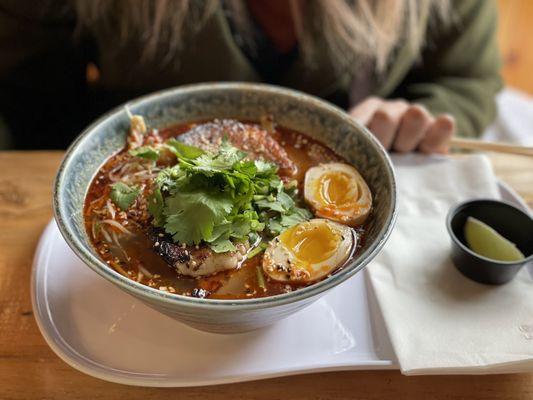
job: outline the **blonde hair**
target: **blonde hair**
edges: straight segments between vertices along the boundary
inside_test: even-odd
[[[424,44],[427,26],[424,21],[449,21],[449,0],[288,0],[299,43],[300,51],[309,67],[315,65],[318,55],[325,53],[341,68],[353,63],[355,59],[373,62],[379,72],[384,70],[396,45],[406,41],[412,54],[416,56]],[[141,40],[143,44],[143,60],[162,57],[162,62],[168,61],[180,51],[188,39],[203,26],[216,9],[220,0],[74,0],[75,7],[80,27],[90,29],[96,33],[109,32],[117,34],[119,41]],[[231,13],[237,30],[247,46],[253,49],[254,41],[246,0],[226,0],[225,3]]]

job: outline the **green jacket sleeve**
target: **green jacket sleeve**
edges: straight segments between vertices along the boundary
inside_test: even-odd
[[[413,69],[399,88],[396,94],[414,102],[421,103],[435,114],[448,113],[455,117],[457,124],[457,133],[461,136],[479,136],[492,121],[496,114],[495,96],[503,84],[499,73],[501,62],[496,38],[497,20],[496,3],[491,0],[461,0],[452,2],[452,20],[449,25],[433,31],[430,26],[427,46],[423,53],[420,66]]]

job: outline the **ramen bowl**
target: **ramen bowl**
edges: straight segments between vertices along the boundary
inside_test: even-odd
[[[366,239],[351,261],[340,270],[323,280],[294,291],[269,297],[232,300],[187,297],[149,287],[127,278],[114,270],[101,260],[92,246],[83,219],[84,202],[90,183],[101,165],[124,146],[129,127],[129,119],[125,106],[120,106],[103,116],[87,128],[68,149],[56,177],[53,199],[55,218],[65,240],[83,262],[102,277],[154,309],[197,329],[219,333],[229,333],[247,331],[269,325],[302,309],[363,269],[381,250],[392,230],[396,214],[396,185],[392,165],[387,153],[371,133],[348,116],[344,111],[317,98],[295,91],[267,85],[240,83],[208,83],[175,88],[154,93],[127,103],[127,107],[134,114],[142,115],[150,126],[158,128],[181,123],[218,118],[233,118],[243,120],[259,120],[262,115],[272,115],[279,125],[308,135],[329,147],[357,168],[368,184],[373,196],[373,208],[369,223],[366,227]]]

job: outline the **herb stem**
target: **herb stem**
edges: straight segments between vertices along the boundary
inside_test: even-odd
[[[264,290],[262,291],[267,291],[266,286],[262,270],[260,265],[257,265],[256,268],[257,276],[258,286]]]
[[[250,259],[256,256],[264,251],[268,246],[266,243],[262,242],[260,242],[257,246],[248,253],[247,258]]]

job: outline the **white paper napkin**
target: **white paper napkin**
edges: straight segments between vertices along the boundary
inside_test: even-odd
[[[450,258],[451,242],[445,226],[445,218],[449,209],[458,202],[474,198],[499,198],[499,191],[490,163],[483,155],[465,156],[459,159],[429,158],[419,155],[394,157],[399,191],[399,208],[396,226],[384,249],[367,269],[371,286],[375,294],[403,374],[483,373],[533,371],[533,282],[525,268],[512,282],[505,285],[493,286],[479,284],[466,278],[454,267]]]
[[[515,89],[507,87],[498,94],[496,98],[498,113],[495,120],[482,136],[482,140],[495,141],[500,141],[525,145],[529,146],[533,146],[533,136],[531,133],[531,126],[533,126],[533,97],[525,93]]]

